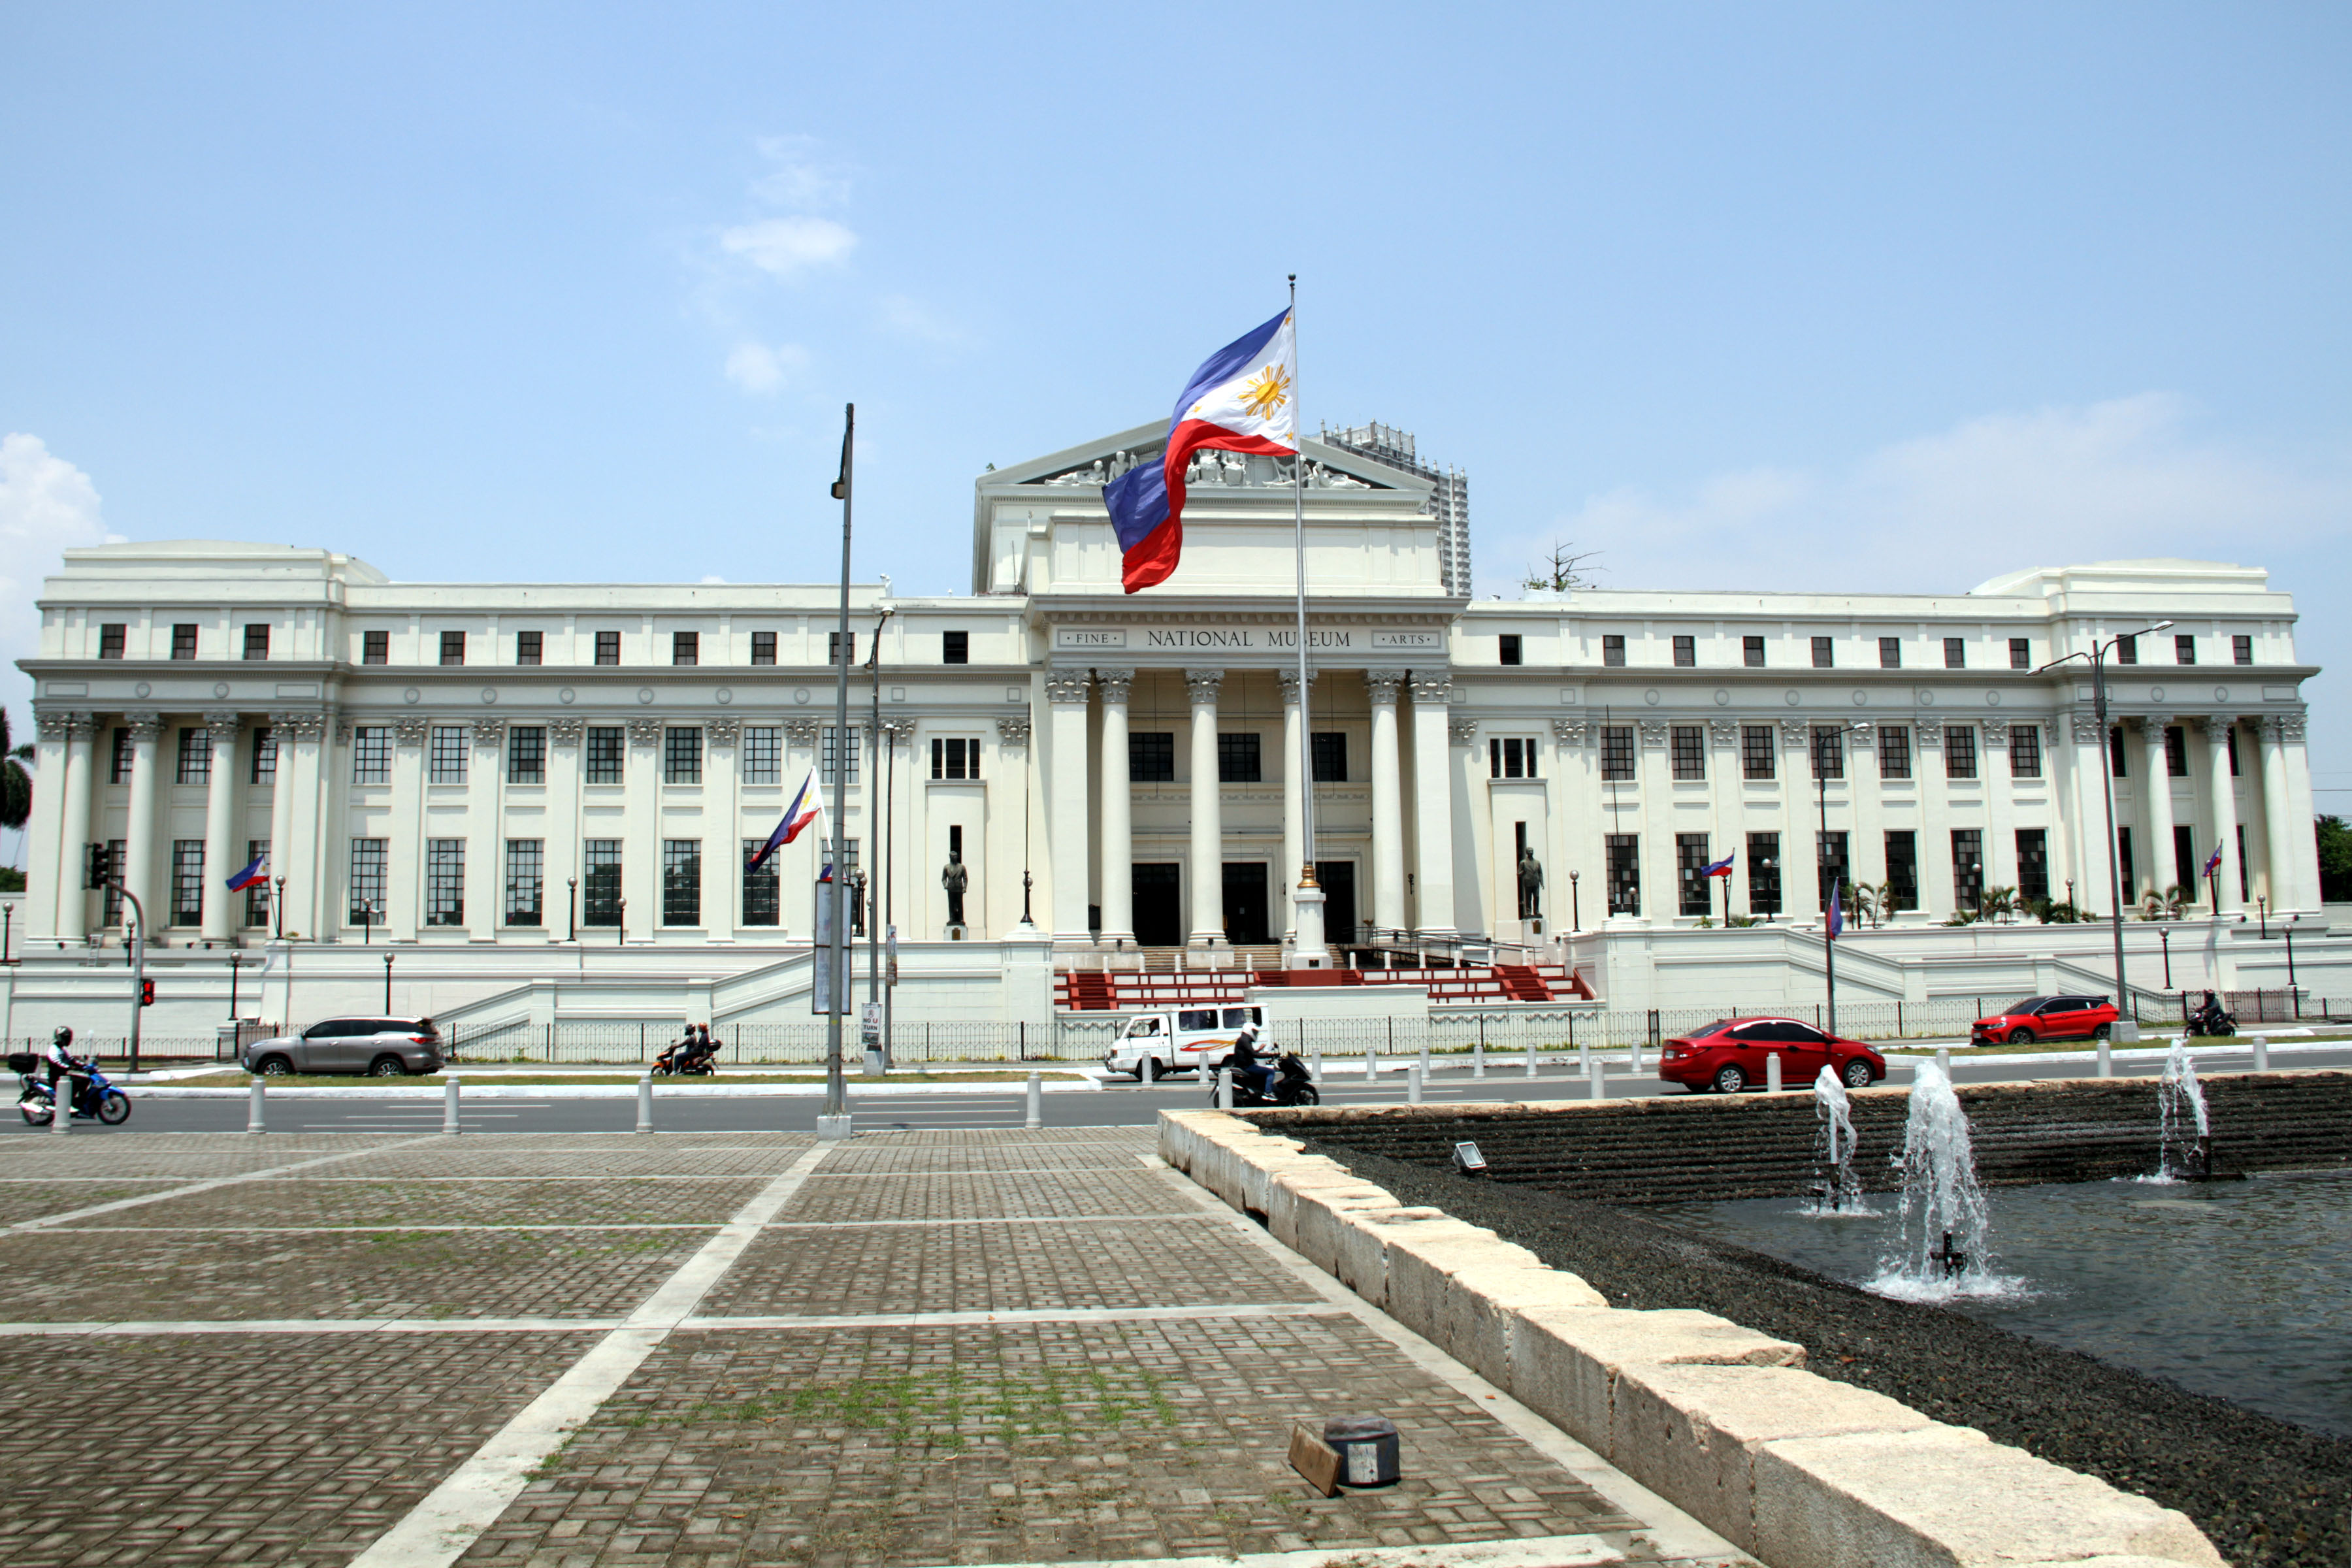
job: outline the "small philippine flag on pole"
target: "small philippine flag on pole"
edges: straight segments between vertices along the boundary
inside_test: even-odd
[[[761,848],[747,863],[747,870],[756,870],[782,846],[793,842],[808,826],[823,816],[821,794],[813,767],[786,808],[777,826]]]
[[[229,890],[242,890],[265,879],[267,872],[268,850],[262,850],[247,865],[226,879],[226,886]]]
[[[1843,922],[1843,882],[1841,878],[1832,880],[1826,921],[1827,936],[1833,941],[1842,933]]]
[[[1103,494],[1123,556],[1122,586],[1130,594],[1167,580],[1179,563],[1187,468],[1193,454],[1204,449],[1277,456],[1296,456],[1298,439],[1295,416],[1296,344],[1293,317],[1287,310],[1219,351],[1195,371],[1177,400],[1163,458],[1156,465],[1147,461],[1104,486]]]
[[[1727,879],[1731,876],[1737,853],[1703,867],[1702,875],[1708,877],[1722,877]]]
[[[2217,874],[2222,863],[2224,856],[2224,844],[2217,841],[2216,847],[2205,864],[2202,874],[2209,879]]]

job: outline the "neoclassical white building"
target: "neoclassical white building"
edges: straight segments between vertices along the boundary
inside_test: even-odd
[[[2020,571],[1942,596],[1592,591],[1480,602],[1449,590],[1427,479],[1335,446],[1306,442],[1310,685],[1296,680],[1291,479],[1271,458],[1219,463],[1192,484],[1182,567],[1166,586],[1127,596],[1097,485],[1158,446],[1150,425],[979,479],[969,595],[936,598],[855,590],[851,732],[834,733],[835,586],[403,583],[331,550],[202,542],[74,550],[44,587],[35,680],[38,777],[22,935],[76,949],[118,921],[110,896],[82,889],[84,845],[109,844],[168,945],[382,942],[503,950],[574,941],[706,949],[713,964],[808,940],[816,852],[805,837],[754,876],[743,865],[809,767],[849,769],[846,832],[900,931],[916,942],[1048,936],[1056,950],[1278,943],[1286,932],[1307,788],[1333,941],[1393,932],[1534,942],[1565,930],[1815,913],[1821,868],[1889,892],[1896,922],[1941,922],[1991,887],[2109,908],[2100,769],[2114,773],[2117,840],[2132,896],[2189,883],[2218,843],[2221,910],[2316,910],[2319,898],[2294,604],[2257,568],[2163,559]],[[2162,620],[2108,668],[2113,726],[2100,733],[2087,668],[2050,660]],[[265,851],[279,900],[226,890],[224,878]],[[963,867],[964,921],[952,929],[945,866]],[[1698,870],[1732,855],[1728,885]]]

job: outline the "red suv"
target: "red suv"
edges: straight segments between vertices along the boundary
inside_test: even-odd
[[[1767,1058],[1776,1054],[1781,1058],[1783,1083],[1794,1089],[1811,1084],[1823,1066],[1830,1067],[1845,1084],[1857,1089],[1885,1079],[1887,1069],[1883,1056],[1861,1043],[1829,1035],[1806,1024],[1783,1017],[1759,1016],[1719,1020],[1664,1041],[1658,1072],[1663,1080],[1684,1084],[1695,1091],[1731,1092],[1769,1082]]]
[[[2105,995],[2073,995],[2030,996],[1972,1024],[1971,1044],[2026,1044],[2040,1040],[2067,1038],[2108,1038],[2119,1011]]]

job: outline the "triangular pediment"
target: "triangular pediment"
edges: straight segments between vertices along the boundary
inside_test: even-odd
[[[979,482],[986,490],[1079,491],[1096,489],[1144,461],[1157,461],[1166,447],[1166,426],[1154,422],[982,475]],[[1310,438],[1302,444],[1308,465],[1307,485],[1314,489],[1426,490],[1429,482],[1360,456]],[[1190,483],[1206,489],[1289,489],[1292,484],[1287,460],[1233,453],[1202,453],[1192,466]]]

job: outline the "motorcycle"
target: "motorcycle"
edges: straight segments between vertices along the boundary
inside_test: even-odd
[[[658,1076],[715,1076],[716,1042],[706,1049],[698,1040],[689,1039],[672,1044],[657,1056],[652,1064],[652,1071]]]
[[[2236,1034],[2235,1016],[2218,1005],[2209,1007],[2200,1007],[2191,1014],[2187,1023],[2187,1033],[2192,1037],[2232,1037]]]
[[[69,1114],[78,1118],[94,1117],[107,1126],[119,1125],[129,1119],[131,1109],[130,1099],[91,1062],[79,1068],[68,1081],[73,1090]],[[55,1114],[54,1093],[46,1079],[44,1059],[30,1053],[11,1053],[6,1065],[19,1076],[18,1110],[27,1125],[48,1126]]]
[[[1260,1093],[1254,1080],[1234,1076],[1232,1083],[1232,1101],[1234,1108],[1311,1105],[1319,1104],[1319,1090],[1309,1071],[1296,1053],[1285,1051],[1277,1058],[1269,1093]],[[1219,1105],[1218,1092],[1213,1079],[1210,1100],[1213,1107]]]

